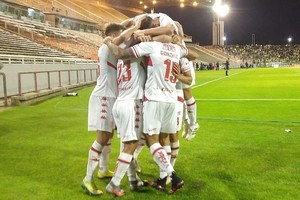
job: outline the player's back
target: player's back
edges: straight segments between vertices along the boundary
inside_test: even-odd
[[[118,100],[142,99],[144,94],[144,87],[146,79],[146,68],[145,64],[144,59],[143,57],[139,58],[129,58],[121,60],[120,58],[118,61],[117,68],[118,79],[117,77],[118,83]]]
[[[117,74],[116,69],[117,71],[116,63],[117,65],[117,60],[113,54],[111,54],[107,45],[103,44],[99,49],[98,54],[98,71],[97,84],[92,93],[92,95],[97,96],[102,96],[116,98],[117,96]]]
[[[147,68],[147,80],[145,86],[145,97],[149,100],[165,102],[176,102],[177,98],[175,84],[177,79],[171,74],[173,65],[179,65],[179,59],[183,56],[187,54],[187,50],[177,45],[171,43],[149,42],[145,42],[134,46],[132,49],[136,57],[139,57],[143,55],[148,55]]]

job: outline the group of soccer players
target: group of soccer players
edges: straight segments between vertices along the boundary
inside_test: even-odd
[[[169,193],[174,193],[184,185],[184,181],[175,173],[174,167],[179,148],[179,140],[178,133],[181,128],[184,109],[184,95],[183,88],[189,88],[194,81],[193,72],[193,66],[186,57],[195,58],[197,55],[188,51],[183,41],[183,31],[181,26],[178,22],[174,22],[169,16],[161,13],[143,14],[119,24],[112,23],[107,26],[105,32],[106,37],[98,52],[98,73],[97,83],[90,97],[89,103],[88,126],[88,131],[96,131],[96,138],[89,151],[86,175],[83,180],[81,185],[89,194],[98,195],[104,193],[97,188],[94,182],[94,174],[99,164],[98,178],[113,177],[106,187],[106,191],[120,197],[124,195],[124,191],[120,188],[121,182],[126,173],[129,179],[131,191],[148,184],[137,176],[137,156],[145,142],[149,148],[154,160],[159,167],[160,174],[154,186],[160,190],[165,190],[167,182],[171,182]],[[185,126],[184,138],[188,140],[193,138],[199,126],[196,119],[196,106],[195,101],[191,94],[190,89],[186,89],[187,105],[187,114],[194,117]],[[119,154],[114,172],[108,171],[108,164],[111,147],[111,141],[115,127],[121,142]]]

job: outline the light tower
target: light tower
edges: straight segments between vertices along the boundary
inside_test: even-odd
[[[213,27],[212,33],[213,41],[213,45],[222,46],[224,46],[224,39],[223,41],[224,33],[224,21],[221,21],[220,18],[225,17],[229,12],[229,6],[222,3],[222,0],[216,0],[214,5],[213,7],[214,15],[214,19],[212,27]]]

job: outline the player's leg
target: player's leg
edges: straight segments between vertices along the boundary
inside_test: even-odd
[[[138,157],[141,152],[143,149],[145,145],[146,141],[143,135],[140,139],[138,145],[134,153],[133,158],[133,162],[135,169],[137,172],[141,172],[141,168],[138,162]]]
[[[99,195],[103,193],[102,191],[97,189],[96,185],[94,184],[94,180],[93,176],[96,169],[98,165],[100,158],[100,156],[104,147],[104,146],[109,139],[109,135],[112,133],[101,131],[97,131],[97,138],[92,145],[89,151],[88,160],[87,166],[86,175],[82,182],[81,186],[85,189],[87,193],[94,195]]]
[[[124,195],[124,191],[120,188],[121,181],[125,175],[125,174],[129,167],[131,163],[133,157],[133,153],[138,144],[138,140],[134,140],[136,141],[132,141],[124,142],[124,148],[120,154],[119,155],[116,166],[114,175],[109,183],[106,187],[106,190],[111,193],[113,193],[117,196],[122,196]]]
[[[117,125],[120,138],[122,143],[121,148],[121,152],[119,155],[115,169],[114,175],[109,183],[106,187],[106,190],[111,193],[113,193],[117,196],[124,196],[124,191],[120,187],[121,182],[132,161],[133,154],[137,146],[140,135],[136,134],[138,130],[140,132],[141,121],[140,116],[142,115],[137,115],[138,111],[136,107],[136,101],[117,101],[113,108],[113,114]],[[142,106],[139,106],[140,110]],[[141,113],[141,110],[138,112]]]
[[[163,114],[162,121],[160,137],[160,143],[165,147],[170,147],[166,149],[171,153],[170,140],[169,136],[176,134],[177,126],[176,128],[177,122],[177,113],[176,104],[172,103],[167,104],[163,103],[161,107],[161,109],[165,111]],[[162,171],[167,172],[164,174],[165,173],[160,173],[160,177],[157,182],[158,185],[163,183],[162,187],[166,183],[167,176],[171,177],[171,180],[172,184],[170,192],[172,193],[176,191],[181,188],[184,184],[184,181],[177,176],[172,165],[170,161],[170,157],[169,155],[167,162],[167,163],[171,165],[173,169],[173,171],[168,171],[168,168],[165,169],[161,168]],[[166,175],[167,173],[166,177],[162,178]]]
[[[190,140],[195,137],[195,135],[199,128],[199,124],[197,122],[197,105],[195,100],[192,94],[192,92],[191,88],[185,88],[184,90],[183,88],[184,96],[184,97],[186,101],[187,110],[187,114],[189,119],[190,124],[188,125],[190,126],[188,136],[185,138],[188,140]]]
[[[104,147],[100,156],[99,167],[98,174],[97,172],[97,177],[101,179],[104,178],[110,178],[112,177],[114,172],[109,170],[108,167],[110,154],[111,152],[111,144],[112,138],[110,138],[106,145]]]
[[[112,136],[112,130],[114,126],[114,121],[110,111],[106,111],[107,109],[107,105],[111,105],[111,108],[115,100],[113,99],[106,102],[107,100],[106,98],[94,96],[91,96],[89,101],[88,122],[88,131],[97,131],[96,140],[92,145],[89,151],[87,167],[86,175],[82,182],[81,186],[86,190],[88,194],[98,195],[102,194],[102,191],[98,190],[94,182],[94,173],[98,165],[100,158],[102,152],[104,147]],[[105,110],[105,112],[101,113],[102,110]],[[105,107],[101,106],[105,104]]]

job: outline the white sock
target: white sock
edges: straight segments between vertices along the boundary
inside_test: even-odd
[[[179,148],[180,144],[179,143],[179,139],[177,142],[171,143],[171,157],[170,162],[174,168],[176,160],[176,159],[179,152]]]
[[[100,159],[101,151],[103,150],[103,146],[96,141],[95,140],[92,146],[89,151],[87,167],[86,175],[85,179],[88,181],[92,181],[93,179],[93,175],[98,165]]]
[[[166,171],[168,175],[172,173],[174,170],[169,160],[166,152],[163,148],[159,143],[154,143],[154,144],[150,146],[150,151],[153,157],[153,159],[162,170]],[[162,178],[164,178],[163,176]]]
[[[133,158],[127,170],[127,174],[129,182],[130,181],[135,181],[137,180],[137,176],[134,163],[133,160]]]
[[[115,170],[114,175],[111,180],[116,186],[119,186],[121,182],[121,181],[125,174],[132,160],[132,155],[122,152],[121,152],[118,158],[118,159]]]
[[[196,102],[193,96],[191,99],[190,97],[190,99],[186,101],[187,107],[187,111],[188,117],[190,121],[190,125],[195,125],[197,122],[196,104]]]
[[[108,171],[108,167],[109,159],[111,151],[111,139],[109,139],[109,140],[105,146],[104,147],[101,154],[100,158],[99,167],[99,171],[104,174],[105,173]]]
[[[163,146],[163,147],[167,154],[168,159],[170,162],[171,156],[171,146],[169,145],[167,146]],[[168,175],[166,171],[167,170],[165,170],[161,168],[160,169],[160,178],[163,178],[167,176]]]

